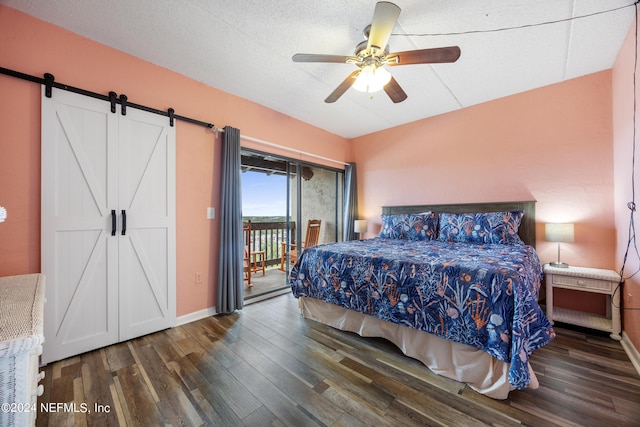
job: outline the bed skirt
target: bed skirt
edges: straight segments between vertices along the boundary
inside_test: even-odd
[[[420,361],[436,374],[465,383],[474,390],[495,399],[506,399],[510,391],[514,389],[508,380],[509,364],[501,361],[478,349],[467,345],[445,340],[437,336],[386,321],[313,298],[298,297],[298,302],[301,313],[305,318],[317,321],[340,330],[356,333],[363,337],[375,337],[384,338],[395,344],[404,354]],[[528,388],[536,389],[540,385],[529,363],[531,378]]]

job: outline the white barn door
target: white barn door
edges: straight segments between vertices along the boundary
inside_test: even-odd
[[[118,208],[122,221],[122,209],[127,217],[125,235],[119,234],[119,300],[120,340],[125,340],[173,326],[175,319],[175,279],[176,275],[175,230],[175,127],[170,127],[167,117],[128,108],[126,120],[120,120],[119,133],[119,173]]]
[[[42,271],[47,277],[43,362],[47,363],[172,326],[175,321],[175,128],[169,127],[168,118],[128,108],[126,116],[110,112],[110,103],[56,89],[52,98],[45,98],[43,87],[42,106]]]

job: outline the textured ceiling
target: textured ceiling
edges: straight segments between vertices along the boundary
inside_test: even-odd
[[[352,54],[357,43],[363,40],[362,30],[371,20],[376,2],[369,0],[281,0],[275,1],[249,0],[0,0],[1,3],[99,42],[347,138],[354,137],[569,79],[611,68],[634,15],[633,0],[395,0],[402,10],[389,43],[391,52],[456,45],[462,49],[461,58],[453,64],[411,65],[389,69],[408,95],[407,101],[394,105],[384,92],[369,95],[350,89],[333,105],[323,101],[356,67],[348,64],[293,63],[291,57],[296,53]]]

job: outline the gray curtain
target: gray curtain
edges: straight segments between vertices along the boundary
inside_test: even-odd
[[[358,217],[357,189],[356,174],[356,163],[350,163],[345,166],[344,201],[343,224],[343,241],[346,241],[358,239],[357,235],[354,231],[354,222]]]
[[[240,132],[237,128],[225,126],[222,150],[220,217],[220,239],[219,254],[218,277],[216,293],[216,313],[230,313],[243,307],[244,289],[243,264],[244,250],[243,246],[241,180],[241,161]]]

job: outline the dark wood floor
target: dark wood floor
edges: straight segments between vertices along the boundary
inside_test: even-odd
[[[415,360],[403,356],[395,346],[381,339],[365,339],[302,318],[297,311],[296,300],[289,294],[248,306],[240,313],[209,318],[51,364],[46,367],[45,393],[39,400],[58,412],[38,412],[37,425],[151,426],[155,425],[278,426],[382,426],[386,425],[473,426],[493,425],[508,426],[640,426],[640,379],[619,344],[606,337],[558,328],[556,340],[533,355],[531,361],[541,384],[538,390],[513,391],[505,401],[491,400],[456,382],[434,375]]]

